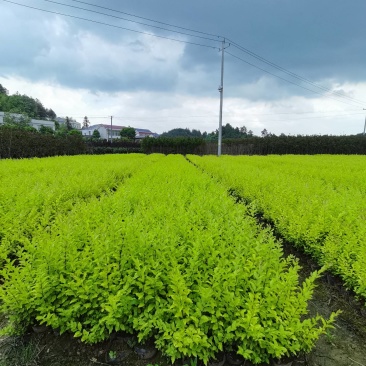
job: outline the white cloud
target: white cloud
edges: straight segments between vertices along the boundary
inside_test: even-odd
[[[139,91],[133,92],[103,93],[93,93],[85,89],[76,89],[63,87],[54,83],[33,82],[20,78],[11,77],[5,78],[0,77],[0,83],[9,89],[11,93],[19,92],[40,99],[45,107],[54,109],[59,116],[74,116],[81,122],[83,116],[104,116],[104,118],[90,118],[92,123],[109,123],[109,116],[115,116],[114,123],[118,124],[150,129],[159,133],[178,127],[184,128],[197,129],[210,132],[218,128],[219,102],[219,94],[216,98],[204,97],[195,97],[187,94]],[[366,111],[339,103],[331,99],[310,99],[302,97],[291,97],[269,102],[259,101],[253,102],[243,98],[224,98],[224,108],[223,123],[229,123],[236,127],[245,126],[259,136],[263,127],[274,134],[354,134],[362,132]],[[355,97],[366,98],[366,83],[362,84],[349,84],[340,86],[346,91],[353,90]]]

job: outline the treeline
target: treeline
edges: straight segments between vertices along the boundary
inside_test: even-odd
[[[52,120],[56,117],[56,113],[51,109],[45,108],[39,99],[35,99],[26,95],[21,95],[18,93],[9,96],[8,90],[0,84],[0,111],[11,113],[19,114],[23,114],[31,118],[36,119],[47,119]]]
[[[201,138],[208,141],[214,141],[218,139],[218,129],[210,133],[206,132],[202,132],[199,130],[193,129],[191,130],[187,128],[183,129],[184,128],[176,128],[162,134],[161,133],[161,137],[165,137],[172,138],[170,137],[189,138]],[[239,139],[251,137],[253,136],[253,131],[249,130],[244,126],[240,127],[233,127],[228,123],[222,126],[222,139]]]

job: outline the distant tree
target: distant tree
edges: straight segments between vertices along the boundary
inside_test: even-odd
[[[92,137],[92,139],[100,139],[101,137],[99,130],[95,129],[93,132]]]
[[[56,113],[51,109],[46,109],[47,116],[50,120],[54,120],[56,117]]]
[[[74,129],[70,130],[68,133],[68,135],[71,135],[80,136],[78,135],[82,136],[82,132],[78,130]]]
[[[202,137],[202,133],[198,130],[192,129],[192,132],[190,129],[186,128],[185,129],[181,128],[176,128],[164,133],[160,136],[163,137]]]
[[[135,139],[136,134],[136,130],[132,127],[124,127],[120,132],[120,137],[122,138],[126,138],[130,140]]]
[[[84,128],[88,128],[90,124],[90,123],[87,116],[85,116],[83,122],[83,126]]]
[[[47,135],[53,135],[55,132],[52,128],[47,126],[41,125],[41,127],[39,129],[39,133]]]
[[[55,124],[55,130],[56,128],[55,135],[58,136],[65,136],[67,135],[69,130],[67,128],[65,124],[59,124],[57,121]]]
[[[247,134],[247,130],[246,126],[241,126],[243,127],[240,127],[239,131],[240,129],[240,133],[245,134]]]
[[[263,137],[267,137],[268,136],[268,132],[267,129],[263,129],[261,132],[261,136]]]
[[[8,93],[9,93],[7,89],[0,84],[0,94],[3,94],[8,95]]]
[[[226,125],[222,126],[222,138],[225,139],[235,139],[251,137],[254,133],[251,131],[247,131],[247,129],[245,126],[239,127],[241,128],[231,126],[228,122]],[[218,130],[215,131],[210,133],[205,135],[205,136],[202,135],[206,140],[211,141],[217,141],[218,139]]]
[[[36,118],[45,119],[48,117],[47,110],[43,105],[38,99],[35,99],[36,114]]]
[[[68,131],[72,130],[71,120],[67,115],[66,117],[65,124],[66,128]]]
[[[31,118],[27,116],[22,114],[18,116],[8,113],[5,113],[3,120],[4,125],[18,127],[18,128],[22,128],[31,127]]]

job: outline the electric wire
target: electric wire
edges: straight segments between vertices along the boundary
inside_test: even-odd
[[[309,117],[310,118],[319,118],[337,116],[363,115],[363,112],[351,113],[347,113],[345,114],[341,112],[350,112],[359,111],[359,109],[352,109],[350,110],[340,111],[336,112],[332,111],[317,111],[295,112],[290,112],[268,113],[226,113],[226,116],[230,117],[234,117],[263,116],[291,115],[319,114],[326,113],[334,113],[329,115],[324,116],[324,115]],[[174,119],[179,119],[202,118],[216,118],[220,115],[193,115],[181,116],[174,115],[176,116],[157,116],[153,117],[131,116],[112,116],[114,120],[117,119],[126,119],[149,120]],[[75,116],[75,114],[71,113],[59,113],[59,115],[67,116],[71,116],[71,118],[83,118],[87,117],[89,119],[98,118],[100,119],[105,118],[110,118],[110,115],[106,116],[99,116],[79,115]]]
[[[338,97],[344,98],[357,103],[364,105],[366,104],[365,102],[352,97],[346,96],[340,92],[335,91],[333,90],[317,84],[310,80],[294,73],[276,64],[241,46],[229,39],[227,39],[230,44],[236,48],[249,55],[261,61],[262,62],[267,64],[274,68],[275,68],[301,81],[335,95]]]
[[[98,8],[130,16],[136,18],[145,20],[159,24],[176,28],[184,30],[202,34],[219,38],[223,38],[222,36],[193,29],[179,26],[159,21],[144,17],[125,12],[110,8],[98,5],[93,4],[88,2],[76,0],[70,0],[72,1],[86,5],[92,6]]]
[[[361,103],[359,104],[365,105],[365,102],[352,97],[346,96],[341,93],[317,84],[310,80],[292,72],[276,64],[253,52],[235,42],[230,39],[226,39],[232,43],[232,45],[238,49],[267,64],[295,78],[313,86],[323,90],[324,91],[329,92],[341,98],[347,99],[351,101]],[[141,17],[133,14],[124,12],[114,9],[93,4],[84,1],[76,0],[70,0],[72,1],[99,8],[127,15],[133,17],[150,21],[152,22],[190,31],[212,36],[219,38],[226,38],[223,36],[199,31],[170,24],[162,22],[148,18]],[[53,2],[50,0],[43,0],[46,1]]]
[[[39,8],[19,3],[9,0],[3,0],[4,1],[16,5],[36,10],[86,21],[111,27],[146,35],[178,42],[214,49],[218,49],[219,48],[207,45],[158,35],[150,33],[131,29],[94,20],[62,13]],[[346,96],[340,93],[316,84],[308,79],[302,77],[260,56],[229,39],[227,39],[234,47],[267,64],[297,79],[307,83],[313,86],[328,92],[337,97],[347,99],[353,103],[361,103],[366,104],[354,98]],[[299,84],[284,78],[260,67],[226,51],[226,53],[262,71],[303,89],[340,102],[350,105],[355,105],[332,97],[323,93],[307,88]],[[80,3],[128,15],[134,17],[158,23],[177,28],[208,35],[220,38],[221,36],[194,30],[169,24],[127,13],[78,0],[70,0]],[[124,20],[131,21],[131,20],[113,16],[107,14],[69,5],[49,0],[43,0],[49,2],[93,12],[100,14],[117,18]],[[182,34],[190,36],[197,37],[212,41],[216,41],[218,40],[180,32]],[[148,26],[157,27],[140,22],[136,22],[136,23]],[[166,29],[160,26],[160,29],[176,32],[177,31]]]
[[[203,36],[191,34],[185,32],[168,29],[160,26],[151,25],[141,22],[132,20],[118,16],[109,14],[76,6],[67,4],[52,0],[43,0],[43,1],[63,6],[77,9],[110,17],[117,19],[126,21],[146,26],[151,27],[162,30],[167,30],[167,31],[198,38],[215,42],[219,42],[219,40]]]
[[[111,24],[90,19],[72,15],[67,14],[53,11],[39,8],[23,4],[18,3],[10,0],[1,0],[6,2],[23,7],[29,8],[35,10],[49,13],[77,19],[86,21],[115,28],[124,30],[132,32],[146,35],[159,38],[177,42],[182,43],[203,47],[217,50],[220,48],[212,46],[193,42],[181,40],[164,36],[162,36],[151,33],[135,30]]]
[[[226,54],[227,54],[239,60],[256,68],[260,70],[278,78],[284,81],[297,86],[303,89],[320,95],[324,97],[332,99],[337,101],[351,106],[355,106],[355,104],[352,104],[343,100],[340,100],[330,96],[326,95],[323,93],[310,89],[299,84],[284,78],[269,71],[258,66],[239,57],[225,50]]]

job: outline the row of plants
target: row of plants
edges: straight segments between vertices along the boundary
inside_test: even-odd
[[[85,154],[87,150],[86,146],[79,132],[73,135],[58,136],[25,130],[27,129],[14,128],[6,126],[0,126],[0,159],[13,159],[39,157],[45,157],[63,155],[74,155]]]
[[[257,155],[280,154],[308,154],[312,155],[317,154],[366,154],[366,139],[364,135],[338,136],[319,135],[309,136],[289,136],[283,135],[279,136],[271,135],[261,137],[248,135],[246,138],[239,138],[223,139],[222,144],[222,153],[230,155]],[[181,154],[212,155],[217,154],[217,140],[206,140],[201,137],[161,137],[157,138],[147,138],[142,141],[143,152],[148,153],[162,153],[166,154],[175,153]]]
[[[290,154],[310,155],[319,154],[366,154],[366,139],[364,135],[346,135],[342,136],[322,135],[304,135],[288,136],[284,135],[276,136],[271,134],[264,137],[253,136],[245,139],[229,139],[223,140],[222,150],[224,154],[236,155],[240,155],[244,154],[249,155]]]
[[[190,160],[206,171],[221,180],[225,185],[250,202],[254,212],[262,214],[265,219],[273,223],[277,231],[287,240],[304,249],[334,273],[340,275],[348,288],[352,289],[359,295],[366,298],[366,197],[366,173],[365,168],[366,160],[365,156],[340,156],[321,155],[317,156],[297,156],[235,157],[223,156],[222,158],[189,156]]]
[[[147,161],[154,162],[132,175],[114,194],[74,202],[72,211],[57,213],[48,231],[35,226],[31,236],[17,253],[18,261],[8,260],[1,272],[4,282],[0,289],[1,311],[9,317],[10,324],[5,332],[20,332],[30,325],[44,324],[61,332],[70,332],[85,342],[94,343],[107,339],[112,332],[124,332],[135,334],[141,343],[153,341],[154,345],[173,360],[187,357],[196,357],[206,363],[224,350],[231,351],[256,364],[311,349],[318,338],[333,323],[335,313],[327,320],[319,316],[309,317],[307,309],[319,273],[315,272],[301,284],[299,278],[299,265],[293,257],[284,258],[281,247],[270,231],[258,228],[244,205],[237,205],[227,194],[226,188],[198,170],[181,156],[151,156],[139,160],[140,165]]]
[[[140,162],[144,160],[147,165],[147,160],[141,153],[131,156],[119,156],[93,157],[89,156],[55,157],[42,159],[4,160],[0,161],[0,266],[7,257],[16,258],[15,253],[18,248],[22,248],[24,243],[32,238],[35,227],[44,230],[49,230],[55,218],[58,214],[70,212],[77,201],[84,200],[110,193],[117,189],[122,181],[141,168]]]

